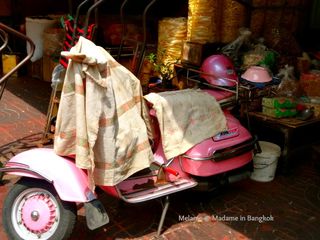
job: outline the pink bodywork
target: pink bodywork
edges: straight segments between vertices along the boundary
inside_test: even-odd
[[[197,159],[198,158],[207,158],[211,156],[218,150],[227,148],[243,142],[247,140],[251,139],[251,135],[240,123],[237,119],[233,117],[230,113],[226,111],[225,114],[227,121],[228,129],[236,129],[236,134],[232,137],[220,141],[216,141],[212,138],[207,139],[187,151],[185,155],[191,158]],[[252,160],[253,156],[251,151],[250,151],[239,156],[233,157],[223,161],[219,162],[215,162],[211,160],[194,160],[184,157],[181,158],[180,162],[182,169],[186,172],[196,176],[212,176],[221,173],[229,171],[243,166],[248,163]]]
[[[51,182],[54,186],[61,199],[65,201],[80,202],[88,202],[94,198],[93,192],[89,189],[88,178],[84,170],[77,168],[73,160],[56,155],[52,149],[46,148],[38,148],[25,151],[15,156],[6,164],[6,168],[22,167],[28,170],[32,170],[40,175],[35,174],[30,171],[24,171],[20,170],[14,171],[8,171],[8,174],[10,174],[35,178],[43,178]]]
[[[238,120],[233,117],[229,112],[225,112],[229,129],[237,129],[237,134],[234,136],[224,140],[219,141],[215,141],[211,138],[207,139],[193,147],[184,154],[190,158],[180,156],[174,159],[170,167],[179,172],[181,176],[190,178],[189,174],[196,176],[203,176],[201,177],[212,176],[221,173],[236,169],[243,166],[252,161],[253,157],[252,151],[249,151],[239,156],[234,157],[224,160],[220,162],[216,162],[212,160],[193,160],[189,158],[198,159],[196,158],[207,158],[211,156],[218,150],[227,148],[243,142],[247,140],[251,139],[251,134],[240,124]],[[160,144],[155,154],[155,159],[162,163],[167,161],[164,156],[161,145]],[[175,177],[171,175],[167,176],[173,181]]]
[[[253,157],[252,151],[249,151],[239,156],[233,157],[219,162],[215,162],[212,160],[193,160],[189,158],[197,159],[198,158],[207,158],[213,155],[215,151],[227,148],[246,141],[252,138],[250,132],[241,125],[241,124],[229,111],[225,110],[224,113],[226,117],[228,131],[232,130],[236,133],[227,139],[216,141],[212,138],[207,139],[203,141],[187,151],[185,154],[188,158],[181,156],[175,158],[170,167],[179,172],[180,177],[186,177],[190,178],[189,174],[196,176],[203,176],[201,177],[211,176],[241,167],[252,161]],[[235,96],[232,92],[212,90],[202,90],[213,96],[218,101],[222,101]],[[159,138],[160,142],[154,155],[157,162],[164,163],[167,161],[162,150],[161,142]],[[174,180],[175,176],[168,175],[169,180]],[[152,110],[151,114],[154,118],[157,114]]]

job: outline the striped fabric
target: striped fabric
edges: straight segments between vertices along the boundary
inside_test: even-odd
[[[113,59],[110,54],[87,39],[80,37],[78,43],[68,52],[63,54],[72,60],[68,64],[57,117],[54,145],[54,149],[57,154],[64,156],[75,155],[76,166],[89,170],[92,184],[112,186],[117,184],[136,172],[150,166],[153,156],[149,142],[152,133],[147,110],[142,93],[140,82],[132,73]],[[81,63],[74,61],[79,55],[84,56]]]

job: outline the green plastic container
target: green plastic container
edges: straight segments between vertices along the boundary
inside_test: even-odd
[[[262,105],[266,107],[273,108],[294,108],[297,106],[297,102],[293,99],[284,97],[276,97],[272,98],[264,97],[262,100]]]
[[[271,116],[277,118],[293,117],[296,116],[297,112],[296,109],[292,108],[293,109],[279,108],[271,108],[263,106],[262,112],[266,115]]]

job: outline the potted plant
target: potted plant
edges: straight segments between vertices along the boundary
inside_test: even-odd
[[[178,60],[174,61],[169,61],[168,57],[166,54],[166,49],[161,49],[163,50],[159,50],[157,54],[153,53],[150,53],[146,58],[152,65],[153,69],[155,72],[157,76],[155,77],[159,79],[161,83],[163,88],[173,88],[172,81],[174,77],[174,64],[178,62]]]

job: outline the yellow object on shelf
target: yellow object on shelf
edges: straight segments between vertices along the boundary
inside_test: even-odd
[[[158,44],[158,52],[161,51],[165,50],[166,55],[168,56],[168,61],[171,60],[176,61],[176,60],[181,58],[181,53],[184,40],[185,41],[187,33],[187,19],[183,17],[179,17],[181,18],[165,18],[159,21]]]
[[[169,66],[170,69],[173,70],[173,64],[180,60],[182,51],[183,43],[185,41],[187,34],[187,19],[183,17],[177,18],[165,18],[159,21],[158,38],[157,61],[159,61],[165,65]]]
[[[218,42],[227,43],[232,41],[238,37],[239,33],[239,29],[246,26],[246,9],[245,5],[235,0],[189,0],[188,9],[188,26],[187,41],[199,43],[203,44],[208,43],[214,43]]]
[[[234,0],[224,0],[222,6],[223,12],[222,10],[221,25],[221,33],[220,31],[221,36],[220,41],[223,43],[228,43],[234,40],[238,37],[239,33],[239,29],[245,27],[246,23],[246,9],[245,5]]]
[[[200,43],[204,44],[205,43],[219,42],[220,38],[220,32],[219,34],[220,28],[219,22],[220,16],[220,1],[214,0],[189,0],[188,11],[188,19],[187,40],[193,42]]]
[[[7,74],[8,73],[15,67],[16,67],[19,61],[19,59],[17,55],[11,54],[2,54],[2,60],[3,74]],[[17,72],[16,72],[11,76],[18,76]]]

